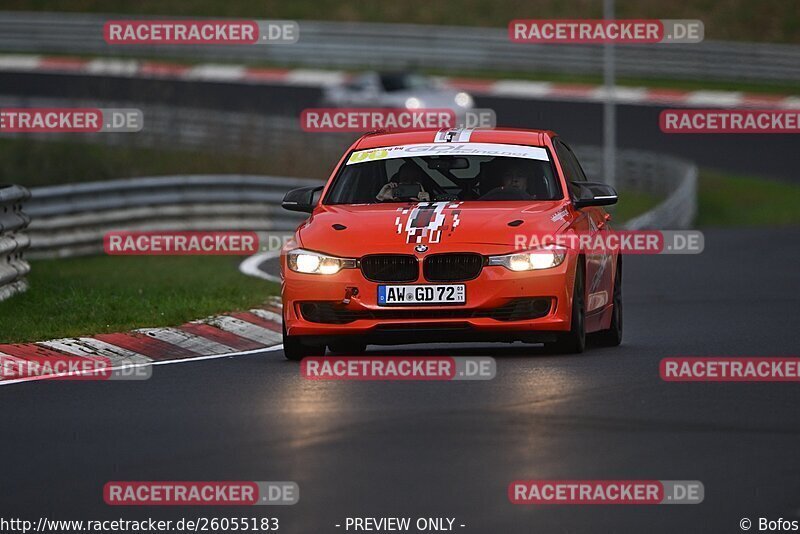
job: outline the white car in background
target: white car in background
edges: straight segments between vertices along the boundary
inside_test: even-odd
[[[323,107],[354,107],[358,108],[377,107],[416,109],[449,109],[454,111],[457,118],[463,118],[466,111],[474,107],[473,97],[467,93],[439,86],[431,77],[407,72],[367,72],[355,76],[345,83],[327,88],[322,101]]]

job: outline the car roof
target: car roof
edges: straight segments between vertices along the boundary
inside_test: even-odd
[[[543,147],[547,145],[546,139],[557,136],[554,132],[547,130],[540,130],[501,128],[487,129],[463,130],[471,132],[469,142],[492,143],[513,144]],[[367,134],[357,141],[352,149],[356,150],[401,145],[434,142],[436,134],[443,130],[430,129],[428,130],[419,130],[390,133],[386,132],[376,132]]]

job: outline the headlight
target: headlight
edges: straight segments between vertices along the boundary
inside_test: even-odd
[[[338,273],[341,269],[350,268],[356,268],[357,264],[356,259],[340,258],[302,249],[296,249],[291,251],[287,255],[287,263],[290,270],[300,273],[329,275]]]
[[[566,256],[566,248],[554,245],[550,245],[534,250],[497,256],[489,256],[488,265],[501,265],[513,271],[524,271],[548,269],[560,265],[564,260]]]
[[[408,109],[417,109],[422,107],[422,101],[419,99],[415,97],[409,97],[405,102],[405,107]]]
[[[473,105],[473,101],[472,97],[468,94],[464,92],[460,92],[456,94],[454,99],[456,104],[460,107],[467,108],[471,108]]]

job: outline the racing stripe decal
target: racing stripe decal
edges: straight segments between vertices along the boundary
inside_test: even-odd
[[[469,142],[473,129],[453,128],[455,129],[444,129],[438,131],[434,139],[434,143],[447,143],[454,142],[458,143],[465,142]]]
[[[460,202],[453,203],[445,201],[446,202],[426,202],[420,203],[411,208],[398,208],[399,215],[395,219],[396,232],[399,234],[405,231],[407,244],[418,244],[423,243],[436,244],[441,242],[443,230],[450,230],[451,234],[460,223]],[[449,217],[451,221],[448,226],[447,222]],[[405,215],[405,223],[402,222]]]

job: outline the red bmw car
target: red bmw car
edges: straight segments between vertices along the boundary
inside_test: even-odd
[[[599,345],[619,345],[622,335],[622,258],[614,251],[589,251],[554,241],[539,240],[540,236],[599,235],[609,231],[610,216],[602,207],[617,202],[616,191],[604,184],[587,181],[579,162],[567,144],[551,131],[497,129],[424,131],[367,134],[356,141],[344,155],[324,186],[291,190],[282,201],[285,209],[310,213],[282,252],[283,346],[286,357],[293,360],[326,353],[359,354],[370,344],[491,341],[542,343],[558,352],[582,353],[589,333]]]

